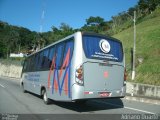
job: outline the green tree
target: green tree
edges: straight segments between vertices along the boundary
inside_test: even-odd
[[[94,17],[92,16],[87,19],[86,20],[86,24],[80,29],[83,31],[92,32],[99,33],[104,29],[108,29],[108,23],[107,25],[103,18],[99,17],[100,16]]]
[[[48,43],[54,42],[63,38],[74,33],[76,31],[74,29],[67,24],[65,23],[61,23],[60,27],[58,28],[54,26],[52,26],[52,33],[51,31],[48,35],[48,40],[49,38],[48,42],[49,41]]]
[[[2,42],[4,41],[0,41],[0,58],[4,56],[5,56],[5,54],[7,50],[6,49],[6,45]]]
[[[96,17],[90,16],[92,17],[90,17],[87,19],[86,20],[87,25],[92,25],[90,26],[99,25],[103,23],[104,23],[104,19],[98,16]]]
[[[156,7],[160,5],[160,0],[139,0],[138,4],[142,14],[147,15],[145,14],[152,13],[156,8]]]

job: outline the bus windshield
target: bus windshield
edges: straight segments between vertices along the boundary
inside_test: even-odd
[[[97,36],[84,35],[83,38],[83,47],[85,55],[87,58],[92,59],[106,60],[118,62],[122,62],[123,58],[123,54],[122,43],[120,41],[110,38],[103,37]]]

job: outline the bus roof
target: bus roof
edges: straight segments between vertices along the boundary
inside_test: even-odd
[[[50,44],[51,45],[48,45],[45,47],[35,52],[34,52],[27,56],[28,57],[29,57],[35,54],[40,52],[45,49],[50,47],[56,44],[64,41],[76,35],[76,34],[80,34],[79,33],[83,35],[91,36],[102,37],[114,40],[120,42],[121,42],[121,41],[115,38],[108,36],[96,33],[90,32],[85,32],[77,31],[79,32],[75,32],[75,33],[65,37],[66,38],[63,38],[55,42]]]
[[[113,37],[112,37],[105,35],[91,32],[82,32],[82,36],[83,35],[91,36],[102,37],[114,40],[120,42],[122,42],[120,40]]]
[[[56,44],[64,41],[68,39],[73,37],[75,34],[79,33],[81,32],[77,32],[75,33],[70,35],[65,37],[66,38],[63,38],[55,42],[50,44],[43,48],[35,52],[34,52],[27,56],[28,57],[29,57],[35,54],[40,52],[45,49],[50,47]]]

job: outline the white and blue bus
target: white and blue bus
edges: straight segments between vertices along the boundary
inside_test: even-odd
[[[65,38],[55,43],[51,44],[35,53],[28,56],[25,60],[23,67],[22,73],[21,86],[24,92],[28,91],[38,95],[42,96],[45,104],[49,103],[50,99],[57,101],[84,101],[89,99],[106,98],[111,98],[116,97],[120,98],[125,96],[126,86],[125,82],[126,78],[125,69],[125,63],[123,50],[122,43],[118,40],[114,38],[98,34],[81,32],[76,32],[76,33]]]

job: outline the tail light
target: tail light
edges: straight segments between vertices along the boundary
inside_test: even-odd
[[[127,76],[127,72],[125,68],[124,75],[124,84],[126,84]]]
[[[83,85],[83,67],[81,66],[77,68],[76,71],[76,82],[81,85]]]

